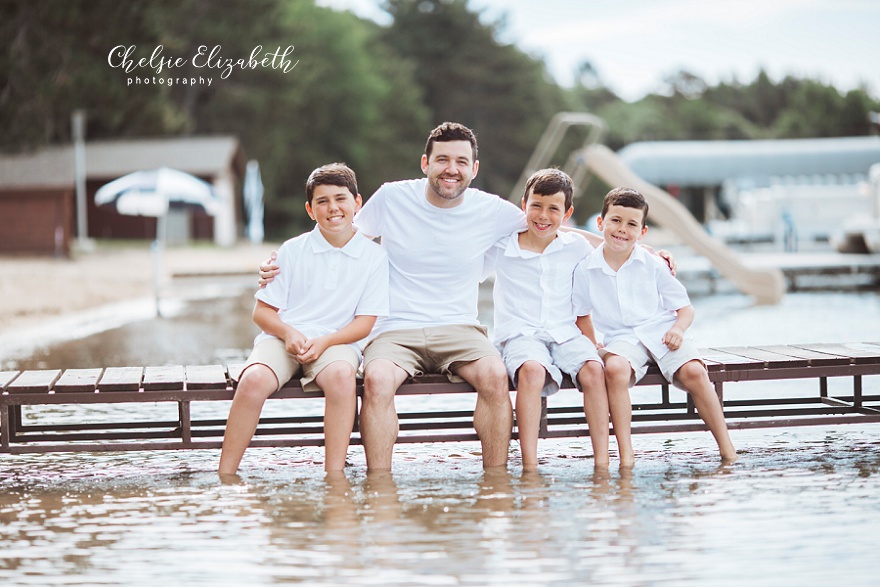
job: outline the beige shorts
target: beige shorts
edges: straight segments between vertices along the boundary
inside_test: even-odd
[[[369,342],[364,351],[364,367],[374,360],[379,359],[389,360],[413,377],[427,373],[439,373],[447,375],[450,381],[462,381],[451,372],[457,367],[488,356],[500,357],[497,350],[488,338],[486,327],[471,325],[447,325],[434,327],[397,330],[382,333]]]
[[[633,370],[633,376],[630,382],[630,388],[644,377],[651,362],[656,362],[666,380],[678,387],[681,387],[674,379],[675,373],[684,365],[693,360],[697,360],[705,367],[705,363],[701,357],[695,344],[689,340],[684,340],[678,350],[668,352],[659,359],[653,355],[647,347],[640,343],[636,344],[620,341],[614,341],[600,351],[600,355],[605,358],[606,354],[615,354],[628,360]]]
[[[287,352],[283,341],[276,338],[268,338],[258,343],[251,352],[247,360],[246,366],[242,370],[242,374],[251,366],[255,364],[261,364],[269,368],[276,376],[279,389],[295,375],[301,372],[302,376],[300,381],[304,391],[321,391],[315,380],[322,370],[332,363],[338,361],[343,361],[351,364],[356,373],[360,363],[360,353],[352,346],[347,344],[331,346],[324,351],[317,360],[309,364],[302,365]]]

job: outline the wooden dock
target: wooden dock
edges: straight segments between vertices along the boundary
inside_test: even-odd
[[[192,406],[201,402],[231,401],[241,364],[200,366],[136,367],[0,372],[0,453],[17,453],[190,449],[215,449],[221,447],[225,419],[193,419]],[[859,343],[714,348],[702,349],[712,382],[722,400],[730,429],[742,428],[880,422],[880,391],[866,394],[862,378],[880,375],[880,341]],[[652,399],[633,403],[633,433],[706,430],[687,394],[670,388],[654,368],[639,385],[649,391]],[[411,443],[478,440],[472,424],[473,411],[420,408],[400,411],[400,442]],[[322,416],[293,416],[262,418],[251,446],[319,446],[323,444]],[[88,414],[89,407],[104,404],[140,404],[156,402],[177,404],[176,418],[163,420],[104,422]],[[580,406],[554,406],[553,396],[544,410],[541,436],[545,438],[587,436],[589,432]],[[427,376],[405,382],[398,392],[399,397],[447,394],[476,394],[466,383],[450,383],[442,376]],[[83,421],[60,424],[28,424],[25,411],[33,406],[82,405]],[[776,380],[804,380],[796,395],[768,390],[742,397],[735,393],[736,383]],[[320,394],[303,392],[297,382],[289,383],[269,399],[273,400],[300,400],[320,398]],[[846,382],[845,393],[832,393],[828,380],[840,378]],[[362,443],[355,426],[351,444]]]
[[[792,292],[801,290],[821,288],[876,287],[880,286],[880,254],[849,254],[832,252],[776,253],[740,253],[740,257],[744,265],[757,270],[780,269],[786,280],[787,291]],[[722,277],[705,257],[686,255],[677,258],[679,267],[677,273],[680,279],[687,282],[700,281],[710,282],[710,290],[715,291]]]

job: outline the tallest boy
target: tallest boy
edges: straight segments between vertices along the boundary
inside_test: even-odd
[[[361,233],[379,238],[388,255],[390,275],[390,316],[379,318],[364,353],[364,398],[359,421],[368,469],[389,469],[399,428],[394,399],[397,389],[410,375],[437,372],[460,377],[476,388],[478,396],[474,414],[474,426],[482,444],[483,467],[506,467],[513,418],[507,370],[477,319],[478,291],[485,253],[499,239],[527,228],[524,212],[515,205],[499,197],[468,187],[479,169],[476,138],[471,130],[460,124],[446,122],[431,131],[420,164],[426,178],[388,183],[378,189],[354,219]],[[269,279],[276,273],[263,268],[262,276]],[[590,234],[591,243],[598,245],[600,238]]]

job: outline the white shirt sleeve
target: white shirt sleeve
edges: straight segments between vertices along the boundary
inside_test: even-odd
[[[387,201],[387,195],[388,189],[384,183],[367,201],[356,215],[354,219],[354,224],[363,234],[373,238],[382,236],[383,230],[384,209]]]
[[[379,250],[380,254],[374,257],[373,267],[371,267],[365,288],[356,308],[355,315],[384,316],[389,316],[389,273],[387,257],[384,251]]]

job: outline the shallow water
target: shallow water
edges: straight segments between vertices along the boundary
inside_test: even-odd
[[[251,450],[239,482],[223,485],[214,474],[216,454],[210,451],[84,455],[5,456],[0,481],[0,582],[11,585],[299,584],[312,585],[742,585],[873,585],[880,567],[880,446],[876,427],[847,426],[763,431],[733,431],[743,459],[732,466],[719,466],[707,437],[700,434],[637,437],[638,465],[631,473],[594,474],[587,441],[545,441],[540,473],[523,475],[514,464],[509,473],[483,473],[474,444],[442,444],[400,449],[394,474],[368,475],[356,455],[346,475],[327,479],[314,463],[315,449]]]
[[[588,439],[543,440],[539,473],[523,475],[514,443],[508,473],[483,473],[477,442],[398,446],[392,475],[367,475],[361,447],[352,447],[344,476],[324,478],[321,448],[253,449],[246,454],[239,479],[223,484],[215,474],[218,451],[24,455],[0,455],[0,583],[7,585],[559,585],[875,585],[880,561],[880,424],[731,431],[742,458],[732,466],[721,466],[709,433],[635,436],[637,464],[632,472],[595,473]],[[251,299],[231,299],[198,306],[208,314],[182,312],[171,320],[134,322],[116,331],[36,352],[34,357],[16,359],[18,368],[221,362],[246,354],[252,335],[247,317]],[[880,306],[879,294],[822,293],[789,295],[781,306],[754,307],[741,295],[694,299],[699,318],[692,331],[700,346],[879,340]],[[28,412],[29,423],[83,416],[76,408],[58,406]],[[89,416],[104,420],[122,407],[107,406]],[[880,376],[865,379],[866,393],[877,393]],[[138,415],[148,418],[165,407],[142,407]],[[202,409],[221,413],[227,408],[219,403]],[[276,402],[272,410],[281,410],[291,402]],[[796,382],[777,382],[794,389]]]

